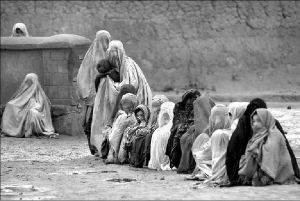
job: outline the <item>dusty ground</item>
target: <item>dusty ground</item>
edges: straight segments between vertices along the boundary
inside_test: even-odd
[[[1,199],[95,199],[290,199],[300,200],[299,185],[295,184],[287,185],[276,185],[265,187],[206,188],[198,189],[193,188],[196,182],[192,181],[184,181],[185,175],[180,175],[173,171],[165,172],[155,171],[147,169],[138,169],[124,165],[106,165],[101,161],[90,155],[88,150],[87,143],[85,136],[80,137],[60,136],[60,139],[27,139],[1,138]],[[273,113],[283,126],[288,132],[287,136],[300,163],[300,104],[292,104],[292,110],[286,110],[286,103],[271,104]]]

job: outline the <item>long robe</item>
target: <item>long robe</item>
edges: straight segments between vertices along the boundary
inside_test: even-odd
[[[151,142],[152,136],[155,130],[159,127],[157,119],[158,116],[161,108],[161,104],[169,100],[168,99],[165,95],[157,94],[159,95],[155,95],[152,100],[152,107],[151,116],[149,122],[149,132],[145,137],[145,146],[144,153],[145,161],[145,165],[148,165],[148,163],[150,159],[151,146]]]
[[[50,110],[51,104],[49,99],[48,99],[39,83],[37,75],[33,73],[29,73],[31,74],[27,74],[24,80],[19,88],[13,96],[11,100],[7,103],[3,114],[2,121],[2,131],[6,136],[22,138],[20,137],[29,137],[34,134],[41,135],[49,135],[54,134],[54,130],[51,118],[51,114]]]
[[[165,153],[167,144],[170,134],[170,130],[172,126],[173,120],[173,111],[175,104],[172,102],[166,102],[161,105],[161,110],[159,114],[158,121],[159,126],[154,132],[152,136],[151,143],[150,160],[148,166],[150,169],[163,170],[170,170],[170,162],[169,158]]]
[[[231,124],[230,125],[230,120],[228,110],[224,105],[218,104],[212,108],[210,117],[209,118],[209,124],[208,129],[204,129],[206,131],[198,136],[193,144],[192,149],[193,156],[196,162],[196,167],[203,173],[208,177],[212,177],[213,173],[212,169],[219,169],[217,168],[212,168],[212,164],[217,164],[219,160],[222,160],[222,157],[218,155],[225,150],[220,150],[228,145],[225,143],[218,143],[222,141],[223,133],[219,134],[216,130],[223,129],[229,129]]]
[[[93,107],[96,94],[98,87],[95,83],[97,74],[98,74],[97,70],[97,66],[100,61],[105,58],[105,52],[111,39],[110,33],[104,30],[101,30],[96,33],[96,37],[86,53],[78,71],[77,78],[77,89],[76,91],[79,97],[83,101],[84,107],[83,113],[84,111],[83,123],[82,125],[87,136],[89,148],[93,156],[95,153],[101,151],[91,144],[91,128],[93,116]]]
[[[170,159],[170,166],[171,168],[175,167],[178,168],[180,161],[181,156],[180,139],[184,133],[186,133],[189,128],[194,125],[194,116],[193,103],[197,98],[197,97],[201,95],[200,92],[194,89],[190,89],[185,92],[182,97],[182,101],[176,103],[173,111],[174,115],[172,129],[171,127],[171,132],[167,145],[166,154]],[[191,102],[188,104],[186,103]]]
[[[232,185],[240,185],[240,179],[238,173],[241,156],[245,154],[246,147],[248,142],[251,138],[253,133],[252,132],[250,115],[258,108],[267,108],[266,103],[261,99],[257,98],[252,100],[251,100],[246,110],[243,115],[239,120],[236,128],[232,134],[228,144],[226,155],[226,167],[227,173],[229,180]],[[288,141],[285,136],[284,132],[279,122],[275,118],[275,126],[281,133],[285,139],[286,143],[292,163],[295,174],[296,177],[300,178],[300,173],[296,158],[290,146]]]
[[[109,137],[109,146],[110,148],[109,153],[107,159],[108,162],[114,163],[118,163],[118,157],[121,141],[123,137],[124,132],[126,128],[136,124],[136,120],[133,114],[131,114],[127,115],[125,112],[120,110],[119,113],[120,113],[113,124],[111,131],[109,134],[108,139]]]
[[[294,174],[292,164],[286,144],[284,138],[275,126],[275,120],[272,114],[266,109],[258,109],[250,116],[257,115],[261,121],[263,127],[258,131],[254,132],[246,147],[245,155],[243,155],[240,162],[240,166],[239,175],[244,176],[245,180],[244,183],[249,181],[254,185],[265,185],[270,184],[273,182],[281,184],[292,178]]]
[[[121,83],[115,83],[108,75],[105,79],[101,79],[95,99],[91,132],[91,144],[95,145],[99,151],[103,140],[103,131],[106,125],[112,125],[112,120],[111,116],[113,112],[117,106],[117,100],[120,88],[126,84],[130,84],[134,86],[137,90],[137,94],[138,100],[140,104],[144,104],[151,107],[152,92],[143,73],[138,65],[129,57],[125,55],[125,51],[121,42],[119,41],[110,41],[108,52],[116,48],[119,54],[119,62],[120,66],[118,66],[120,69]]]
[[[180,140],[181,150],[182,154],[179,166],[177,170],[178,173],[189,173],[193,172],[194,168],[195,168],[196,164],[191,151],[192,146],[195,140],[202,131],[207,127],[209,120],[211,109],[215,104],[207,95],[202,95],[194,101],[194,119],[195,117],[194,124],[196,124],[190,128],[181,138]]]
[[[128,133],[131,136],[129,141],[131,145],[130,144],[130,149],[129,154],[130,164],[136,167],[142,168],[145,160],[144,156],[145,142],[145,137],[149,132],[148,124],[150,117],[150,111],[148,107],[144,105],[139,105],[135,110],[135,115],[137,115],[137,113],[140,109],[143,112],[144,118],[146,124],[142,125],[140,124],[137,128],[133,128],[133,130]]]

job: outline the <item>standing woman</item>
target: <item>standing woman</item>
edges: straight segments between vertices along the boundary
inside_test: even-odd
[[[25,24],[23,23],[18,23],[14,24],[12,31],[12,33],[11,37],[29,37],[29,33],[28,32]]]
[[[135,61],[126,55],[122,42],[117,40],[114,40],[109,43],[109,47],[107,51],[108,59],[111,65],[115,66],[119,70],[120,74],[120,83],[116,83],[108,76],[100,81],[94,104],[92,125],[91,132],[91,143],[99,149],[102,143],[104,137],[102,131],[104,131],[106,126],[112,124],[111,119],[111,115],[117,105],[117,98],[120,90],[123,85],[128,84],[132,84],[137,91],[136,95],[140,104],[143,104],[150,108],[151,107],[152,93],[149,85],[142,71]]]
[[[94,86],[96,75],[98,74],[97,69],[97,65],[101,60],[105,58],[105,53],[108,47],[111,37],[110,33],[104,30],[101,30],[96,33],[96,37],[87,52],[79,69],[77,76],[77,91],[80,98],[84,103],[84,113],[85,115],[83,121],[83,125],[84,131],[87,136],[88,142],[89,147],[92,155],[99,151],[96,147],[91,144],[91,129],[93,110],[94,101],[96,94],[95,84]]]
[[[55,137],[59,135],[54,133],[54,129],[52,124],[50,108],[51,104],[49,100],[45,94],[38,80],[38,75],[31,73],[27,74],[21,85],[7,104],[4,111],[1,125],[3,134],[6,136],[21,138],[26,137],[30,137],[33,135],[43,135],[51,137]]]

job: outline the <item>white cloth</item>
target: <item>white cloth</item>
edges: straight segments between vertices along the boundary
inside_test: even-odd
[[[11,37],[29,37],[29,35],[26,25],[23,23],[17,23],[15,24],[14,25],[12,30],[12,34]],[[17,30],[18,28],[18,32]]]
[[[226,156],[227,146],[232,133],[232,131],[228,129],[218,129],[212,134],[211,139],[211,143],[212,163],[212,174],[210,178],[203,183],[209,183],[207,182],[220,184],[222,183],[226,183],[228,180],[225,163],[226,161]]]
[[[192,153],[196,163],[196,167],[209,178],[216,175],[213,174],[220,174],[218,169],[222,169],[222,165],[218,165],[224,160],[225,153],[223,153],[226,149],[224,151],[224,146],[228,147],[227,146],[229,139],[225,138],[224,130],[228,130],[231,127],[229,115],[228,108],[220,104],[218,104],[212,108],[211,113],[209,119],[209,124],[208,133],[203,133],[198,136],[193,144],[192,149]],[[227,140],[227,144],[225,143]],[[225,160],[224,165],[225,167]]]
[[[158,123],[159,127],[155,130],[152,136],[151,143],[150,159],[148,165],[149,169],[166,170],[171,170],[169,156],[165,155],[167,143],[170,136],[170,130],[172,126],[173,119],[174,113],[173,115],[173,111],[175,104],[172,102],[167,101],[169,102],[165,102],[161,105],[161,109],[158,118]]]
[[[237,125],[239,119],[244,113],[246,109],[248,104],[250,103],[246,102],[233,102],[228,105],[229,114],[230,112],[231,116],[231,130],[234,131]]]
[[[105,58],[105,53],[111,38],[110,33],[104,30],[101,30],[96,33],[96,37],[86,53],[78,71],[77,78],[77,92],[80,99],[83,100],[86,105],[93,105],[96,94],[95,83],[95,79],[98,73],[96,68],[99,61]]]
[[[136,119],[133,113],[129,115],[127,115],[124,111],[120,110],[119,113],[118,117],[116,119],[113,124],[111,131],[108,136],[110,148],[108,156],[108,160],[113,162],[117,161],[120,147],[121,141],[122,140],[125,129],[132,126],[136,124]]]
[[[15,93],[11,99],[6,105],[3,115],[2,120],[2,131],[5,135],[15,137],[29,137],[33,134],[42,134],[47,135],[54,134],[54,129],[52,123],[50,110],[51,104],[39,83],[37,74],[31,73],[27,74],[24,80],[19,88]]]

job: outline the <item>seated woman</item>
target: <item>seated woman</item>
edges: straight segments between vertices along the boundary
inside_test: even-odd
[[[108,136],[109,142],[109,147],[110,147],[107,159],[106,159],[105,163],[109,164],[110,163],[118,163],[118,157],[121,140],[123,136],[124,132],[126,128],[136,124],[136,120],[133,114],[134,110],[138,104],[137,96],[131,93],[128,93],[122,96],[121,103],[120,102],[121,107],[113,124],[111,131],[110,131]]]
[[[196,162],[196,166],[200,172],[198,174],[192,175],[192,179],[205,180],[213,176],[213,178],[219,177],[223,177],[225,172],[225,155],[228,142],[231,134],[230,127],[230,120],[229,115],[228,108],[221,104],[218,104],[212,108],[210,117],[209,118],[209,125],[196,139],[192,147],[193,156]]]
[[[242,117],[246,109],[248,104],[250,103],[246,102],[233,102],[228,105],[229,113],[229,114],[231,118],[231,130],[234,131],[237,125],[239,118]]]
[[[271,113],[266,109],[256,109],[251,116],[253,134],[251,138],[248,142],[245,153],[241,158],[240,163],[240,169],[238,173],[240,176],[242,183],[248,185],[260,186],[267,185],[275,183],[279,184],[283,184],[293,177],[294,173],[291,161],[289,156],[289,152],[286,145],[285,139],[278,129],[275,126],[275,119]]]
[[[183,173],[188,174],[193,172],[195,168],[196,164],[191,151],[192,146],[194,142],[198,135],[202,133],[203,130],[207,127],[209,120],[211,109],[215,104],[206,94],[203,94],[194,101],[194,125],[181,137],[180,142],[181,150],[182,154],[179,166],[177,170],[177,173]]]
[[[135,111],[134,111],[137,122],[137,124],[131,128],[130,128],[125,131],[126,135],[125,144],[127,151],[128,149],[129,157],[129,162],[131,166],[142,168],[144,163],[144,154],[143,154],[145,142],[145,137],[149,132],[148,124],[150,116],[150,111],[148,107],[144,105],[140,105],[136,107]]]
[[[171,168],[175,167],[178,168],[180,162],[181,156],[180,139],[185,132],[192,126],[194,125],[194,117],[193,102],[201,95],[199,91],[194,89],[190,89],[184,93],[182,97],[182,101],[175,104],[174,110],[174,114],[173,123],[171,130],[171,134],[168,140],[167,148],[166,150],[166,154],[170,159],[170,166]]]
[[[3,115],[2,120],[2,131],[5,136],[16,137],[20,138],[25,137],[30,137],[33,135],[43,135],[51,137],[56,137],[59,135],[54,133],[54,129],[52,123],[50,110],[51,104],[49,100],[45,94],[38,80],[38,75],[31,73],[26,75],[24,80],[19,88],[15,93],[11,99],[6,105]]]
[[[172,102],[166,102],[161,105],[161,109],[158,118],[157,123],[158,121],[159,126],[154,132],[152,136],[151,142],[151,146],[150,159],[148,166],[150,169],[163,170],[171,170],[169,157],[165,155],[166,148],[167,144],[170,134],[170,130],[172,126],[173,120],[173,111],[175,104]]]
[[[153,133],[158,127],[158,123],[157,118],[161,108],[161,106],[163,103],[168,101],[168,98],[164,95],[162,95],[158,94],[160,95],[155,95],[152,99],[152,107],[151,114],[149,122],[149,127],[150,131],[149,132],[145,137],[145,146],[144,153],[145,161],[145,165],[148,166],[148,163],[150,159],[151,141]]]
[[[251,100],[246,109],[242,117],[239,119],[238,124],[231,137],[228,144],[226,155],[226,168],[228,177],[230,182],[230,186],[240,185],[241,183],[240,178],[238,174],[239,169],[239,164],[241,156],[245,154],[246,147],[248,143],[252,136],[251,120],[250,116],[256,109],[261,108],[267,108],[266,104],[263,100],[259,98],[254,98],[256,99]],[[300,178],[300,173],[296,158],[290,146],[288,141],[285,136],[285,133],[282,128],[279,122],[275,118],[275,124],[277,128],[282,134],[285,139],[286,143],[290,156],[295,174],[296,178]]]
[[[25,24],[23,23],[18,23],[14,24],[12,31],[12,33],[11,37],[29,37],[29,33],[28,32]]]

